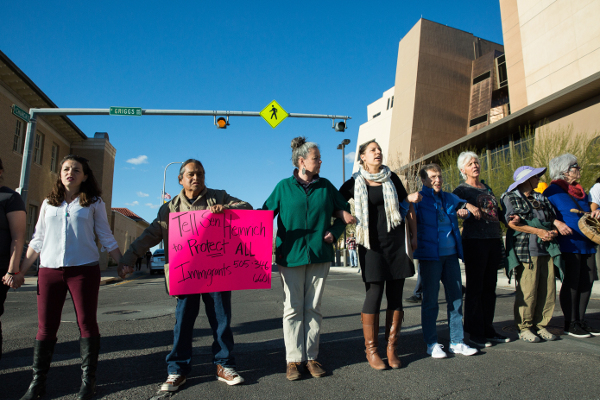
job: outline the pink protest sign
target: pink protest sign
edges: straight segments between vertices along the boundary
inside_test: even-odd
[[[182,295],[236,290],[259,289],[270,289],[271,283],[273,224],[273,211],[227,210],[220,214],[214,214],[207,210],[169,213],[169,286],[171,295]]]

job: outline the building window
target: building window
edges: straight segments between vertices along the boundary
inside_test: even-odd
[[[390,106],[390,98],[388,98],[387,106],[387,110],[389,110]]]
[[[51,157],[50,168],[51,172],[57,172],[57,165],[58,161],[59,147],[56,143],[52,143],[52,148]]]
[[[393,108],[394,98],[394,96],[392,96],[391,99],[391,103],[390,108]]]
[[[21,120],[17,120],[13,142],[13,151],[17,152],[21,154],[23,153],[24,141],[24,136],[23,131],[24,125]]]
[[[488,116],[486,113],[485,115],[472,119],[469,123],[469,127],[471,127],[487,121]]]
[[[498,85],[499,89],[500,88],[507,86],[508,82],[506,64],[504,55],[502,55],[495,60],[496,62]]]
[[[33,205],[29,205],[28,210],[27,217],[26,230],[27,240],[30,241],[34,233],[36,221],[37,221],[37,217],[38,207]]]
[[[44,140],[44,135],[40,133],[36,133],[34,147],[34,162],[41,165],[42,163],[43,144]]]
[[[487,79],[491,77],[490,71],[488,71],[485,73],[480,75],[473,79],[473,85],[474,85]]]
[[[378,114],[373,115],[373,118],[375,118],[381,115],[381,112],[376,113]]]

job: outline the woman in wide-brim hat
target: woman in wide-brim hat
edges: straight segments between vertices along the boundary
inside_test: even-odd
[[[509,228],[506,238],[506,246],[508,253],[507,275],[514,273],[517,284],[514,310],[515,320],[520,332],[519,337],[526,342],[533,343],[543,340],[556,341],[557,337],[546,329],[552,317],[555,305],[556,292],[555,273],[555,265],[559,268],[561,280],[562,276],[560,250],[556,239],[558,232],[556,224],[562,224],[556,218],[554,208],[545,196],[535,191],[542,175],[546,172],[546,168],[534,168],[527,165],[517,168],[513,176],[514,182],[503,195],[501,199],[506,211],[505,215]],[[511,218],[518,215],[518,219]]]

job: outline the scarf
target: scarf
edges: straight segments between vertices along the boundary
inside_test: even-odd
[[[560,179],[554,180],[550,183],[558,186],[570,195],[575,198],[581,200],[585,197],[585,193],[582,187],[579,183],[572,184],[568,184],[565,180]]]
[[[370,250],[369,233],[369,223],[368,196],[366,180],[382,183],[382,187],[384,200],[384,206],[386,214],[387,228],[388,232],[402,223],[402,218],[399,212],[399,203],[396,190],[391,180],[391,171],[385,164],[377,174],[369,174],[363,167],[359,167],[359,172],[352,175],[355,180],[354,192],[355,210],[355,215],[357,222],[355,236],[357,242]]]

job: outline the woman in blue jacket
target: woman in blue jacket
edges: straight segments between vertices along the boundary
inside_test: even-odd
[[[450,353],[469,356],[477,353],[476,349],[470,347],[463,342],[464,335],[462,321],[462,280],[458,258],[463,258],[461,239],[457,217],[466,218],[469,212],[465,209],[457,210],[458,206],[467,202],[453,194],[442,191],[443,181],[439,164],[428,164],[420,170],[419,174],[423,183],[421,194],[423,198],[421,202],[414,205],[417,217],[417,249],[414,254],[414,258],[420,261],[421,282],[423,287],[421,316],[424,339],[427,345],[427,353],[434,358],[443,358],[447,356],[438,340],[436,328],[436,322],[439,310],[438,298],[440,279],[444,285],[450,333]]]
[[[557,225],[560,234],[557,239],[565,262],[564,277],[559,296],[561,306],[564,316],[564,333],[572,336],[582,338],[600,335],[600,330],[587,324],[584,318],[591,294],[593,282],[597,275],[595,259],[595,244],[582,233],[578,226],[579,215],[571,212],[571,208],[586,212],[590,212],[588,196],[578,182],[581,176],[579,165],[575,156],[567,153],[550,160],[549,167],[552,183],[543,193],[556,209],[557,220],[565,223]],[[600,210],[596,210],[590,213],[593,218],[600,218]]]

